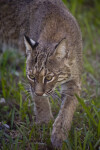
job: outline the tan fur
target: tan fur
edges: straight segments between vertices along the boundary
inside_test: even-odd
[[[57,147],[61,147],[63,141],[67,138],[66,133],[68,137],[68,133],[71,127],[71,124],[74,112],[78,103],[74,93],[80,94],[81,86],[82,57],[82,39],[80,30],[78,25],[75,19],[71,14],[65,7],[61,0],[22,0],[17,2],[16,0],[1,0],[0,3],[0,45],[5,46],[3,45],[13,46],[24,51],[26,46],[27,61],[26,62],[26,71],[31,87],[32,96],[34,100],[35,104],[34,105],[34,109],[36,117],[36,122],[41,123],[45,122],[46,123],[51,119],[53,119],[53,117],[48,97],[52,94],[57,86],[62,85],[62,94],[64,95],[60,111],[54,123],[52,132],[51,139],[53,146]],[[30,36],[24,38],[24,34]]]

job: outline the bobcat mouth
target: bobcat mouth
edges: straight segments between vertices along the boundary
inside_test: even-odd
[[[44,93],[43,95],[37,95],[34,91],[34,95],[38,97],[48,97],[48,95]]]
[[[31,88],[32,94],[33,95],[39,97],[48,97],[48,94],[44,93],[38,94],[40,93],[36,93],[33,89],[34,88]]]
[[[43,97],[47,97],[51,96],[54,91],[54,89],[50,89],[49,91],[42,93],[38,93],[40,92],[36,93],[34,89],[34,88],[31,87],[31,94],[34,96]]]
[[[44,97],[48,97],[52,95],[53,91],[54,90],[50,90],[49,92],[44,93],[40,95],[36,94],[34,90],[34,94],[35,96]]]

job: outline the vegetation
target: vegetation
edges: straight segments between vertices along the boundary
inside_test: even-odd
[[[63,0],[65,4],[77,19],[80,25],[83,37],[83,49],[84,69],[82,77],[82,93],[81,97],[77,97],[78,101],[79,101],[79,105],[76,112],[74,116],[72,127],[68,139],[66,139],[63,145],[62,150],[100,150],[100,41],[99,43],[100,37],[100,0],[68,0],[70,1]],[[36,125],[34,121],[33,108],[33,102],[28,91],[28,87],[25,70],[25,57],[20,55],[19,53],[15,51],[8,50],[0,54],[0,149],[5,150],[41,150],[52,149],[50,141],[50,136],[52,128],[52,121],[47,125],[43,124],[42,126]],[[51,103],[54,115],[56,115],[59,109],[59,100],[54,101],[51,97]],[[1,101],[6,101],[2,104]]]

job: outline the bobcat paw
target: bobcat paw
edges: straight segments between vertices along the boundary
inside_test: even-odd
[[[52,145],[56,148],[62,149],[61,148],[63,143],[66,138],[67,138],[63,132],[62,133],[60,128],[59,130],[53,129],[52,133],[51,138]]]
[[[59,137],[55,134],[52,134],[51,139],[52,145],[56,148],[61,148],[62,144],[62,139],[61,138],[57,138]]]

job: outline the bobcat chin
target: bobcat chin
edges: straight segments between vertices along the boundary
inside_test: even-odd
[[[14,0],[1,0],[0,3],[0,46],[1,44],[3,49],[6,45],[10,47],[14,47],[20,50],[25,51],[26,48],[26,52],[27,57],[26,64],[26,74],[28,79],[31,86],[32,97],[34,101],[34,110],[36,117],[36,123],[48,123],[53,117],[49,101],[49,98],[57,87],[61,85],[62,90],[63,98],[60,110],[57,117],[54,122],[53,127],[51,138],[51,141],[54,147],[61,148],[63,141],[66,140],[69,131],[71,127],[72,118],[75,111],[78,103],[74,93],[80,95],[81,85],[82,59],[82,39],[80,30],[78,25],[75,19],[64,5],[61,0],[22,0],[18,2]]]

